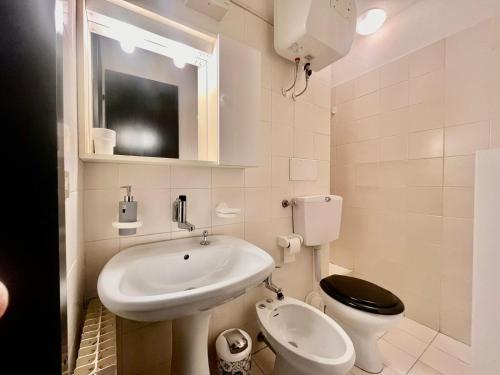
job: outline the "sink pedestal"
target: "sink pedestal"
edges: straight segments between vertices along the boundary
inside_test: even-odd
[[[171,373],[177,375],[210,375],[208,357],[208,337],[209,323],[211,312],[205,311],[197,314],[176,319],[172,321],[172,368]]]

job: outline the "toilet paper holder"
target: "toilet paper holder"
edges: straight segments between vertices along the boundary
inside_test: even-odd
[[[292,234],[288,235],[284,235],[278,236],[278,245],[283,248],[283,263],[290,263],[295,261],[295,256],[300,252],[301,246],[303,243],[303,237],[298,234]]]
[[[303,238],[301,235],[293,233],[294,234],[286,235],[282,235],[278,236],[278,245],[283,248],[286,249],[290,247],[290,240],[294,238],[298,238],[300,242],[300,244],[303,244]]]

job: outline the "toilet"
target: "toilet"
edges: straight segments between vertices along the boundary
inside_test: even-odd
[[[325,307],[325,313],[334,319],[346,332],[352,340],[356,353],[356,366],[369,373],[380,373],[383,369],[383,361],[378,345],[378,340],[383,333],[395,325],[403,318],[404,304],[399,298],[389,291],[377,285],[364,280],[352,277],[339,275],[332,275],[321,280],[320,285],[320,291]]]
[[[316,281],[320,283],[320,292],[325,308],[325,313],[339,323],[352,340],[356,354],[355,365],[365,371],[372,373],[380,373],[383,369],[383,363],[380,351],[378,347],[378,340],[383,333],[395,325],[403,317],[404,305],[400,299],[389,291],[377,285],[364,280],[352,277],[339,275],[334,275],[321,279],[319,270],[321,263],[320,245],[327,244],[338,239],[340,230],[342,203],[342,197],[331,195],[318,195],[294,198],[293,205],[294,232],[301,235],[304,239],[304,245],[313,247],[316,270]]]
[[[348,373],[355,361],[355,354],[353,345],[349,337],[339,325],[334,320],[308,304],[292,298],[286,297],[281,300],[268,298],[257,303],[256,308],[258,323],[265,339],[277,356],[272,375],[344,375]]]

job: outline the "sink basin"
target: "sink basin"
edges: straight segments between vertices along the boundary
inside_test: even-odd
[[[274,270],[274,261],[265,251],[243,240],[227,236],[211,236],[209,246],[201,246],[199,238],[190,238],[160,242],[132,247],[117,254],[106,264],[99,277],[98,284],[98,294],[104,305],[115,314],[128,319],[140,321],[154,321],[169,320],[204,311],[242,294],[248,289],[261,283]]]
[[[105,266],[98,279],[98,294],[103,304],[111,311],[121,317],[138,321],[152,321],[173,320],[173,359],[172,368],[176,375],[209,375],[207,346],[210,309],[242,294],[247,290],[260,284],[271,274],[274,268],[273,258],[265,251],[243,240],[228,236],[210,236],[210,245],[200,246],[200,238],[189,238],[159,242],[131,247],[115,255]]]

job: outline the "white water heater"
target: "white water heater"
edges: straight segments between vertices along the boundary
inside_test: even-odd
[[[310,63],[312,70],[319,71],[344,56],[349,52],[354,38],[357,18],[355,0],[275,0],[274,25],[274,46],[278,54],[287,59],[294,61],[299,57],[301,64]]]

